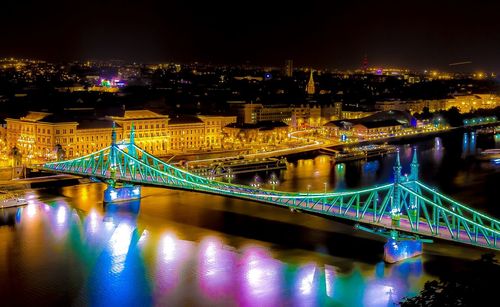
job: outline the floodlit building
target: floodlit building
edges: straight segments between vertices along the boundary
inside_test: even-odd
[[[319,127],[325,121],[322,117],[322,113],[323,107],[316,105],[302,104],[298,106],[290,105],[269,105],[249,103],[236,105],[239,123],[252,124],[265,121],[280,121],[284,122],[294,129],[298,129],[310,127]],[[333,117],[335,112],[339,113],[339,107],[337,104],[336,107],[330,106],[324,109],[330,108],[332,109],[324,112]]]
[[[116,122],[122,129],[124,135],[128,137],[133,123],[135,130],[135,141],[138,146],[155,155],[159,155],[159,156],[167,154],[169,149],[169,134],[168,129],[169,119],[168,115],[164,115],[148,110],[122,110],[121,114],[106,117]]]
[[[369,121],[353,125],[352,130],[353,134],[364,137],[368,136],[379,135],[387,135],[395,133],[402,129],[403,125],[396,120],[384,120],[382,121]]]
[[[255,124],[233,123],[226,126],[223,130],[228,139],[233,144],[235,148],[240,148],[246,145],[252,144],[278,144],[288,139],[289,127],[286,123],[279,121],[263,121]]]
[[[17,146],[25,161],[31,162],[49,160],[63,157],[70,158],[81,156],[97,151],[110,145],[113,122],[115,122],[118,141],[127,140],[133,125],[135,130],[135,143],[142,148],[154,155],[159,156],[193,150],[216,149],[222,148],[224,135],[222,129],[228,124],[236,122],[236,116],[211,116],[207,115],[175,117],[171,118],[167,115],[160,114],[149,110],[119,110],[110,115],[100,118],[92,118],[87,115],[73,116],[66,114],[55,114],[44,112],[30,112],[19,119],[7,118],[4,130],[6,147],[10,149]]]

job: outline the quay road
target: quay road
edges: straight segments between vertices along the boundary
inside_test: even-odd
[[[79,176],[68,174],[57,174],[55,175],[51,175],[45,176],[20,179],[4,180],[0,180],[0,190],[5,189],[22,189],[31,188],[35,186],[44,185],[48,183],[58,184],[64,181],[77,181],[82,178]]]
[[[381,141],[402,138],[409,138],[428,135],[436,134],[450,131],[457,128],[450,128],[438,128],[428,129],[421,131],[406,131],[390,136],[381,136],[366,138],[361,140],[357,139],[349,140],[342,142],[341,141],[324,138],[319,139],[317,138],[311,143],[299,146],[268,151],[232,156],[225,156],[224,159],[242,157],[246,159],[257,159],[279,157],[315,151],[326,148],[329,148],[342,145],[350,145],[361,144],[369,142]],[[301,131],[297,131],[290,133],[291,138],[307,141],[309,139],[313,139],[313,137],[308,137],[298,136],[301,134],[311,132],[307,130],[303,130]],[[198,160],[193,160],[188,162],[210,162],[215,160],[213,159],[202,159]]]

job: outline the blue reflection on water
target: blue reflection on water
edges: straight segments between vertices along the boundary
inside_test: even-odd
[[[84,284],[76,301],[82,304],[96,306],[116,306],[183,305],[187,300],[196,305],[219,305],[264,306],[291,305],[304,306],[335,304],[350,306],[385,306],[419,290],[411,280],[423,276],[421,258],[413,259],[396,265],[388,266],[381,262],[373,267],[374,276],[364,276],[356,265],[351,272],[339,272],[335,266],[308,262],[291,265],[274,258],[269,249],[258,245],[252,245],[239,250],[228,246],[217,236],[202,237],[198,243],[179,239],[180,235],[168,230],[139,230],[136,215],[120,208],[105,207],[106,211],[102,213],[94,208],[85,213],[79,213],[65,202],[58,200],[49,206],[36,201],[21,210],[11,211],[17,222],[28,225],[42,221],[51,228],[54,241],[61,243],[74,254],[72,261],[85,267]],[[71,272],[71,266],[62,268]]]
[[[88,293],[91,306],[150,306],[152,302],[150,285],[146,277],[146,269],[142,258],[140,249],[136,245],[137,240],[139,239],[134,227],[125,223],[122,223],[117,226],[106,247],[95,264],[88,279]]]

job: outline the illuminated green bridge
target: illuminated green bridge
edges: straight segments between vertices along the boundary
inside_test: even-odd
[[[394,170],[394,182],[359,190],[325,193],[287,192],[269,190],[217,181],[193,174],[183,169],[171,165],[146,152],[134,143],[134,127],[129,140],[120,143],[116,142],[116,134],[113,130],[112,145],[94,153],[75,159],[44,164],[41,168],[52,172],[73,174],[98,178],[103,181],[108,182],[111,201],[118,196],[114,186],[117,182],[136,186],[130,193],[140,195],[140,185],[148,185],[202,192],[239,198],[286,207],[296,210],[327,216],[348,219],[364,225],[372,226],[376,228],[392,230],[390,237],[397,242],[406,235],[411,235],[415,238],[423,237],[432,239],[437,238],[495,250],[499,250],[500,222],[453,200],[418,180],[418,160],[414,152],[410,176],[402,176],[399,152]]]

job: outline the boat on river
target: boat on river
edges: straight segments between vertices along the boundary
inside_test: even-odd
[[[376,145],[368,145],[356,147],[345,149],[340,152],[336,152],[332,157],[332,161],[339,163],[344,162],[359,160],[363,160],[377,157],[392,153],[397,151],[397,147],[392,145]],[[326,153],[325,151],[321,153]],[[326,154],[331,154],[330,152]]]
[[[0,191],[0,208],[5,208],[21,206],[26,205],[27,203],[26,199],[23,197],[14,193],[7,191]]]

